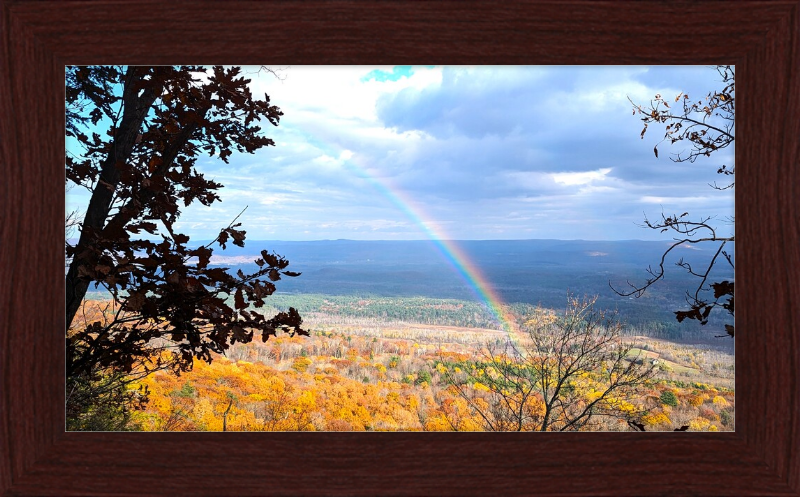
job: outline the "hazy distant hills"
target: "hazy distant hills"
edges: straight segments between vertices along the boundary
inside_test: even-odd
[[[675,337],[700,330],[694,323],[677,325],[672,311],[685,308],[685,292],[695,287],[698,280],[674,265],[681,257],[698,269],[712,257],[717,247],[677,247],[666,261],[667,277],[653,287],[640,299],[619,296],[610,289],[609,281],[619,290],[626,289],[626,279],[640,285],[647,279],[647,266],[656,266],[670,242],[636,241],[532,240],[452,241],[468,266],[477,267],[492,290],[506,303],[541,304],[548,307],[563,308],[567,291],[579,295],[597,295],[603,307],[618,309],[628,324],[661,327],[663,335]],[[302,272],[298,278],[285,278],[277,283],[278,292],[338,295],[415,296],[478,301],[482,299],[474,285],[459,268],[449,251],[430,241],[368,241],[336,240],[303,242],[247,240],[245,248],[229,245],[224,251],[215,246],[212,264],[254,272],[257,267],[253,262],[262,249],[282,255],[290,261],[289,270]],[[713,335],[715,330],[724,333],[722,326],[727,316],[717,312],[717,317],[701,331],[703,335]],[[723,260],[709,281],[733,278],[733,273]]]
[[[627,241],[541,240],[509,240],[489,241],[452,241],[469,259],[480,265],[552,265],[620,263],[638,265],[652,263],[672,243],[631,240]],[[250,255],[254,259],[261,249],[266,249],[287,257],[293,266],[306,264],[313,265],[435,265],[446,263],[447,256],[442,255],[442,250],[433,241],[371,241],[333,240],[302,242],[268,241],[247,241],[245,248],[230,245],[225,251],[216,250],[217,255],[226,258],[235,257],[239,260]],[[711,253],[710,247],[678,248],[675,252],[680,256],[694,259]]]
[[[669,242],[635,241],[533,240],[453,242],[468,264],[476,266],[505,303],[520,302],[562,307],[568,290],[576,294],[599,295],[602,305],[619,308],[629,321],[675,320],[671,311],[684,306],[684,294],[696,280],[674,265],[681,258],[698,267],[713,256],[712,247],[681,247],[674,250],[666,265],[668,276],[641,299],[619,297],[609,287],[610,281],[619,289],[624,289],[626,280],[642,284],[647,276],[646,267],[657,265]],[[341,295],[420,296],[474,300],[479,299],[473,286],[458,270],[451,254],[430,241],[370,241],[332,240],[310,242],[248,241],[245,248],[231,246],[225,251],[216,251],[215,263],[233,267],[256,270],[252,261],[261,249],[266,249],[286,257],[290,262],[289,269],[304,273],[299,277],[278,281],[278,292],[320,293]],[[722,278],[732,279],[733,273],[724,269],[712,275],[712,282]]]

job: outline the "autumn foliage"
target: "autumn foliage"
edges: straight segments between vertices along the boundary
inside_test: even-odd
[[[227,431],[482,431],[490,429],[518,429],[509,415],[507,426],[488,426],[484,415],[490,409],[498,407],[492,389],[500,383],[489,378],[499,376],[482,358],[479,347],[462,347],[454,344],[417,342],[406,339],[365,336],[343,329],[339,331],[318,330],[303,338],[280,335],[265,343],[237,344],[227,351],[226,356],[215,355],[212,363],[196,360],[193,369],[177,377],[165,372],[156,373],[131,386],[132,391],[143,387],[150,392],[150,402],[133,416],[138,429],[157,431],[222,431],[225,418]],[[615,403],[620,412],[640,415],[638,419],[647,431],[669,431],[691,423],[693,430],[731,430],[733,426],[733,391],[699,383],[676,383],[655,377],[643,385],[635,397],[613,396],[607,407]],[[527,431],[540,429],[546,408],[544,396],[534,391],[523,404],[517,392],[506,396],[511,406],[522,406],[526,423],[520,428]],[[581,406],[595,400],[602,380],[599,376],[586,372],[576,376],[569,386]],[[592,423],[580,426],[581,430],[629,431],[626,416],[593,418]],[[662,404],[660,399],[667,390],[675,397],[676,406]],[[454,377],[475,380],[461,382],[460,389],[451,383]],[[559,419],[554,419],[554,426],[560,428]],[[498,410],[496,423],[503,412]]]

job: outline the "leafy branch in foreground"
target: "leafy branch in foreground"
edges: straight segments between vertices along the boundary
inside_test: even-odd
[[[721,308],[734,318],[734,281],[726,279],[709,283],[713,270],[721,265],[734,269],[734,252],[725,249],[727,244],[732,248],[736,237],[719,235],[719,228],[712,223],[713,217],[704,217],[697,220],[688,220],[688,211],[680,215],[662,215],[660,221],[652,222],[646,218],[643,227],[675,234],[674,241],[663,254],[656,268],[648,267],[649,276],[643,285],[628,282],[629,290],[620,290],[609,284],[618,295],[640,297],[655,283],[664,278],[667,256],[677,247],[711,243],[715,249],[710,259],[698,267],[681,258],[675,264],[697,279],[697,284],[685,293],[689,309],[674,311],[679,322],[689,319],[696,320],[705,326],[713,309]],[[657,94],[648,108],[632,103],[634,115],[639,114],[644,124],[641,134],[642,139],[650,124],[666,124],[663,142],[668,140],[672,144],[687,140],[692,147],[686,155],[678,154],[671,158],[674,162],[693,162],[700,157],[706,157],[733,144],[735,137],[735,72],[732,66],[717,66],[716,70],[721,77],[723,88],[708,94],[704,100],[692,101],[688,95],[681,93],[675,97],[673,104],[681,103],[673,110],[665,98]],[[728,190],[734,187],[735,166],[723,165],[718,168],[717,173],[725,176],[728,183],[721,186],[714,183],[711,187],[716,190]],[[730,337],[734,337],[734,324],[727,323],[724,330]],[[726,222],[733,226],[735,220],[731,216]],[[658,158],[658,144],[654,148],[654,154]]]
[[[67,382],[96,378],[132,377],[166,367],[177,373],[191,368],[194,358],[211,361],[211,352],[222,353],[233,343],[251,341],[256,331],[264,341],[280,331],[305,335],[300,315],[293,309],[268,317],[254,309],[261,308],[280,278],[300,275],[287,269],[288,260],[262,249],[256,272],[230,274],[226,268],[210,266],[214,243],[224,250],[228,241],[243,248],[246,233],[234,219],[209,245],[192,247],[189,236],[176,231],[181,209],[197,201],[208,206],[221,199],[215,191],[223,186],[197,172],[195,165],[201,151],[227,162],[234,152],[252,153],[275,142],[262,134],[259,122],[277,125],[282,112],[268,101],[254,99],[239,67],[164,66],[150,67],[68,67],[66,73],[66,133],[69,145],[65,159],[67,184],[84,188],[91,193],[76,244],[67,243],[66,306]],[[107,290],[113,298],[113,308],[99,320],[75,319],[90,285]]]

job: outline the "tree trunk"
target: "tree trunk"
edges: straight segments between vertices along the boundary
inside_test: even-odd
[[[123,92],[123,115],[119,126],[115,131],[110,151],[103,163],[99,178],[91,197],[81,228],[81,232],[78,244],[65,279],[66,321],[64,327],[68,330],[80,305],[84,298],[90,282],[79,275],[79,268],[93,265],[97,255],[92,251],[92,242],[103,228],[109,213],[114,193],[119,182],[120,176],[117,164],[126,162],[131,155],[136,138],[151,107],[161,92],[158,86],[155,91],[151,88],[144,89],[139,96],[135,85],[149,72],[131,65],[126,71]]]
[[[232,406],[233,400],[234,399],[230,399],[229,404],[226,409],[223,415],[223,427],[222,431],[225,432],[227,431],[227,417]]]

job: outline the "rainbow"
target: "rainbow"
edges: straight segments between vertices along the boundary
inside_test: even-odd
[[[413,223],[417,225],[432,242],[442,256],[486,307],[502,327],[508,338],[516,345],[518,341],[519,330],[515,319],[507,309],[498,293],[489,282],[483,273],[457,243],[449,238],[442,227],[433,219],[424,215],[424,210],[407,194],[400,188],[394,185],[387,179],[382,179],[369,172],[368,168],[358,164],[351,151],[332,153],[331,147],[326,147],[315,138],[295,128],[300,133],[312,144],[328,155],[342,159],[345,166],[359,177],[363,179],[407,216]]]

